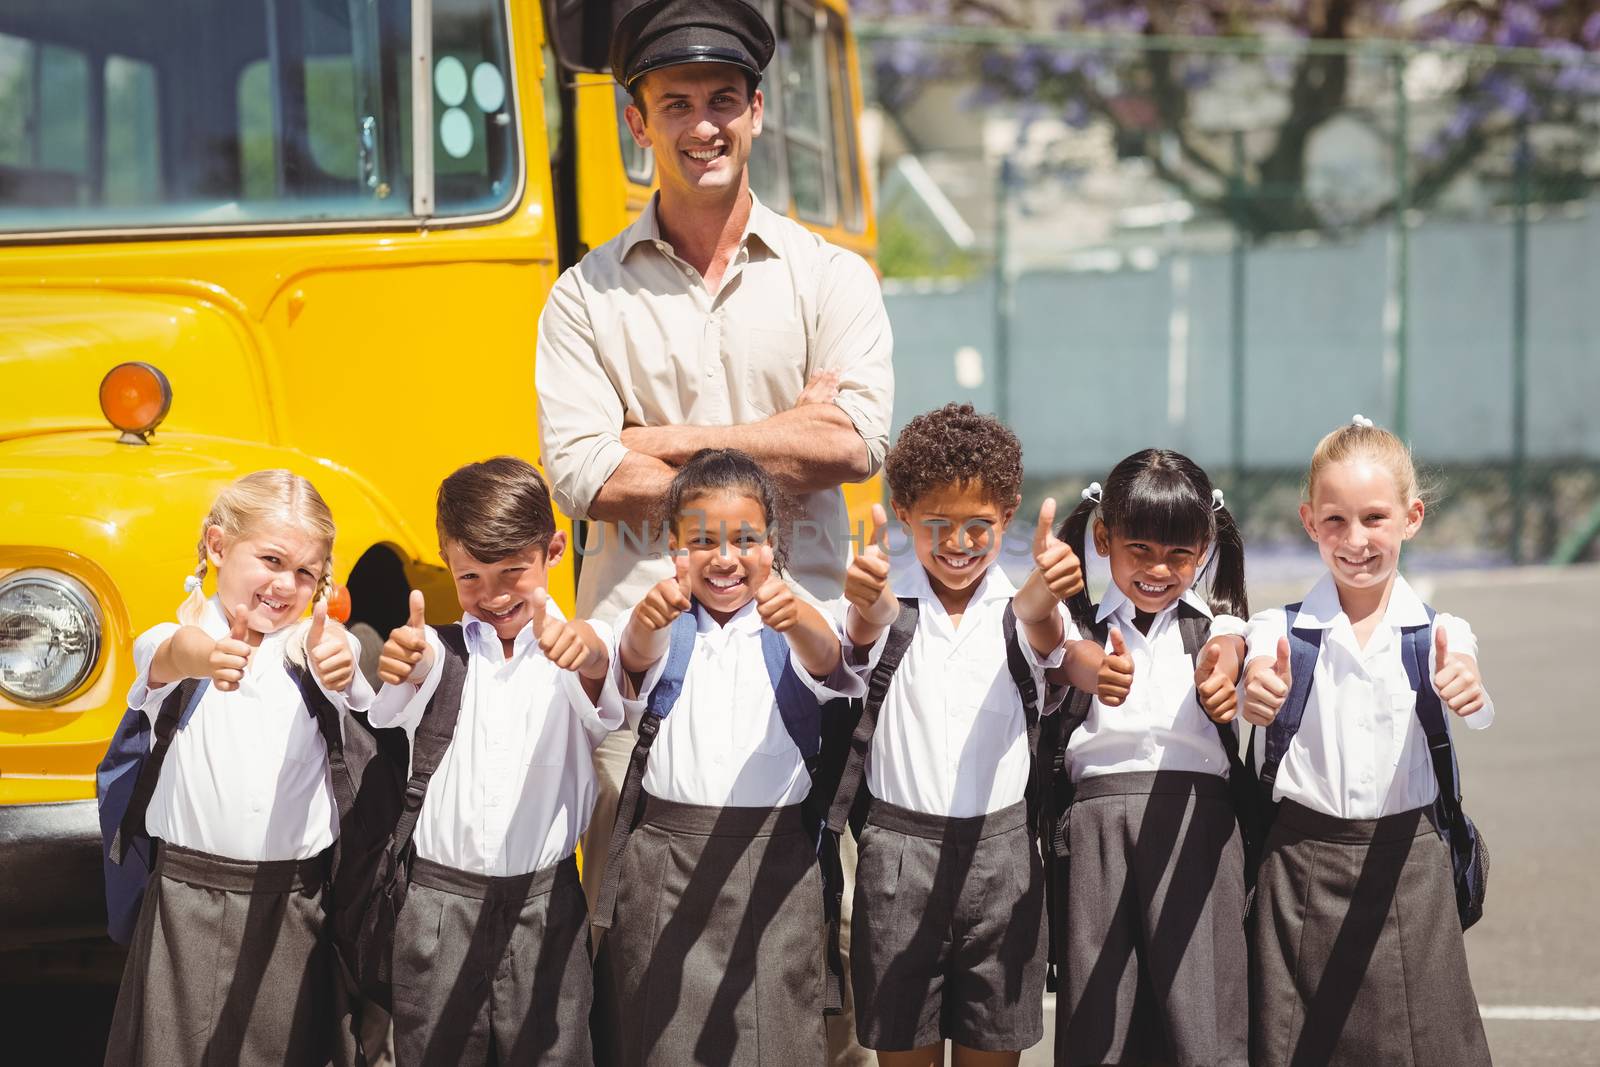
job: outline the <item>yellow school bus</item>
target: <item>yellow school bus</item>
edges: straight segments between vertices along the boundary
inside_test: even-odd
[[[93,772],[124,709],[134,635],[172,615],[195,564],[199,524],[220,485],[249,470],[287,466],[313,479],[337,517],[336,576],[350,591],[352,628],[371,645],[404,617],[407,588],[422,587],[442,622],[455,603],[432,535],[435,486],[456,465],[502,452],[536,458],[535,327],[546,294],[563,267],[622,228],[650,196],[651,162],[618,123],[625,97],[601,68],[607,5],[588,0],[9,0],[0,5],[0,871],[0,950],[95,941],[104,929]],[[765,83],[768,122],[751,167],[757,194],[837,242],[871,257],[876,236],[858,135],[859,70],[842,0],[764,0],[781,44]],[[553,579],[553,593],[571,606],[571,564]],[[849,489],[854,509],[877,497],[871,483]]]

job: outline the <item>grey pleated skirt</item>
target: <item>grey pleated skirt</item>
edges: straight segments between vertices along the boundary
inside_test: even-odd
[[[119,990],[105,1060],[108,1067],[224,1067],[319,1067],[334,1061],[336,1020],[342,1005],[321,899],[328,867],[325,856],[303,861],[245,862],[160,844]]]
[[[702,807],[671,802],[647,795],[643,814],[623,853],[614,925],[602,943],[603,971],[612,987],[615,1049],[605,1057],[626,1067],[821,1067],[828,1061],[824,1024],[824,927],[821,882],[814,843],[805,830],[798,805],[771,809]]]
[[[1455,903],[1449,854],[1429,807],[1375,820],[1343,820],[1284,801],[1267,841],[1249,925],[1252,962],[1253,1062],[1259,1065],[1349,1065],[1353,1067],[1474,1067],[1491,1063],[1470,977]]]
[[[858,1037],[864,1048],[907,1051],[948,1039],[972,1049],[988,1051],[1026,1050],[1043,1037],[1043,998],[1048,945],[1043,923],[1044,887],[1042,863],[1027,824],[1025,803],[1019,802],[995,813],[967,818],[949,818],[912,811],[873,798],[861,836],[852,935],[851,971]]]
[[[433,1067],[493,1063],[508,1067],[590,1067],[594,1061],[589,1030],[593,985],[587,934],[588,912],[573,856],[524,876],[484,876],[418,858],[413,861],[407,897],[398,917],[393,954],[395,1057],[398,1067]]]
[[[1183,772],[1141,772],[1094,776],[1080,781],[1068,818],[1069,858],[1057,866],[1055,930],[1061,979],[1057,1003],[1056,1064],[1060,1065],[1169,1063],[1186,1067],[1245,1067],[1248,1061],[1248,992],[1243,849],[1226,780],[1214,775]]]

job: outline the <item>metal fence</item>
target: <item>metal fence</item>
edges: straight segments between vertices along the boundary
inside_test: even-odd
[[[1184,450],[1212,472],[1256,545],[1305,543],[1295,516],[1303,467],[1319,436],[1359,411],[1406,437],[1438,492],[1412,562],[1472,565],[1592,557],[1600,507],[1600,56],[1370,42],[1128,38],[859,24],[880,143],[879,223],[887,299],[897,338],[897,422],[954,397],[1000,414],[1023,438],[1031,500],[1078,487],[1136,448],[1159,444]]]

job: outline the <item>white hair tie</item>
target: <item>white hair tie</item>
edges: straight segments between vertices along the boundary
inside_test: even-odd
[[[202,583],[201,579],[194,575],[188,575],[184,581],[184,588],[186,593],[192,593],[200,587]]]
[[[1223,489],[1218,488],[1214,488],[1212,492],[1213,512],[1220,510],[1225,506]]]
[[[1374,425],[1373,421],[1358,413],[1353,416],[1351,420],[1352,425],[1364,428],[1372,428]]]
[[[1097,504],[1102,503],[1103,493],[1101,484],[1097,481],[1091,483],[1081,492],[1081,498],[1085,500],[1090,500]]]

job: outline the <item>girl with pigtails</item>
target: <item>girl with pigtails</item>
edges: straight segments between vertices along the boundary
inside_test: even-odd
[[[1173,450],[1147,449],[1126,458],[1101,483],[1094,483],[1060,526],[1059,536],[1081,557],[1090,532],[1096,552],[1110,562],[1111,582],[1098,606],[1083,589],[1066,602],[1079,632],[1092,639],[1070,644],[1066,662],[1051,679],[1096,677],[1095,690],[1074,689],[1062,711],[1055,760],[1060,816],[1054,826],[1054,938],[1060,973],[1055,1061],[1059,1065],[1145,1063],[1239,1065],[1248,1063],[1247,947],[1243,930],[1245,859],[1233,798],[1250,796],[1233,723],[1247,609],[1242,540],[1222,497],[1199,466]],[[1201,598],[1192,587],[1209,571],[1209,598]]]
[[[197,566],[176,619],[145,631],[133,645],[136,674],[127,702],[157,722],[163,705],[177,692],[184,711],[165,748],[142,821],[156,845],[156,859],[131,941],[108,1043],[108,1065],[323,1064],[332,1059],[335,1027],[334,967],[325,930],[322,896],[339,823],[323,735],[305,696],[315,687],[337,713],[368,708],[374,695],[357,669],[354,637],[326,619],[335,528],[328,508],[309,481],[284,469],[250,473],[224,488],[201,526]],[[202,582],[210,569],[216,570],[216,594],[206,598]]]

